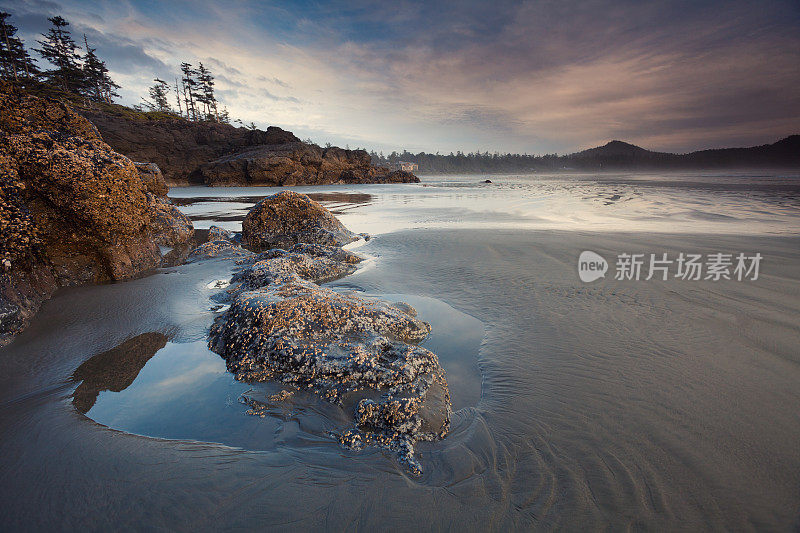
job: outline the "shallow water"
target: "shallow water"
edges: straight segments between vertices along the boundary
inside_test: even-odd
[[[75,372],[74,379],[81,382],[73,396],[74,405],[89,418],[108,427],[136,434],[160,438],[189,440],[218,443],[250,450],[271,450],[286,440],[287,421],[291,421],[289,429],[297,441],[323,439],[330,431],[340,433],[352,427],[353,421],[347,409],[330,405],[313,395],[279,383],[244,383],[236,381],[226,369],[223,359],[209,350],[205,341],[171,342],[164,334],[153,332],[140,335],[108,351],[92,357]],[[409,303],[432,327],[432,333],[421,344],[438,355],[447,374],[454,410],[476,406],[480,397],[480,376],[477,366],[478,351],[484,332],[482,323],[435,299],[418,296],[393,294],[389,295],[359,295],[367,298],[374,296],[386,301]],[[269,404],[277,415],[266,420],[247,415],[248,408],[242,396]],[[283,390],[292,393],[291,402],[279,402],[269,398]]]
[[[772,174],[745,172],[727,173],[666,173],[543,174],[484,176],[424,176],[422,185],[340,185],[325,187],[293,187],[297,191],[309,194],[335,211],[343,222],[357,232],[380,233],[416,228],[433,229],[507,229],[591,231],[634,231],[668,233],[797,234],[800,229],[800,173],[794,171]],[[259,196],[276,192],[281,188],[188,188],[172,189],[170,196],[184,204],[182,208],[202,228],[214,224],[234,230],[240,227],[240,221]],[[492,184],[482,183],[490,177]]]
[[[205,349],[205,333],[214,316],[213,281],[231,277],[229,262],[212,261],[168,269],[129,283],[64,290],[46,304],[30,329],[0,353],[0,451],[4,460],[0,469],[0,524],[24,529],[71,529],[90,523],[99,529],[123,524],[184,529],[297,528],[406,530],[413,527],[474,529],[587,528],[702,529],[796,529],[800,524],[800,351],[800,224],[797,175],[617,175],[487,176],[429,178],[421,185],[330,186],[295,190],[316,193],[352,230],[377,236],[354,250],[370,258],[358,272],[329,286],[413,304],[435,329],[425,345],[440,355],[457,404],[451,434],[442,442],[419,445],[424,477],[411,479],[389,453],[374,449],[346,452],[325,434],[336,423],[346,423],[346,413],[308,397],[274,404],[264,418],[246,415],[237,397],[252,386],[233,381],[219,358]],[[764,257],[758,281],[617,281],[611,276],[587,285],[577,278],[577,256],[590,249],[609,259],[622,252],[760,252]],[[256,199],[276,189],[184,189],[170,191],[203,228],[221,216],[231,230]],[[281,389],[267,383],[254,392],[262,398]]]

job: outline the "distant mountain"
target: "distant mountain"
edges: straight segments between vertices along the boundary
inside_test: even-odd
[[[420,173],[507,173],[564,170],[627,170],[758,168],[800,168],[800,135],[792,135],[772,144],[743,148],[710,149],[683,154],[677,154],[651,151],[623,141],[615,140],[601,146],[566,155],[551,154],[540,156],[521,154],[460,153],[445,155],[423,153],[395,152],[385,157],[372,152],[373,163],[387,166],[402,161],[418,163]]]
[[[745,148],[710,149],[683,154],[676,154],[650,151],[634,145],[620,141],[612,141],[603,146],[589,149],[559,158],[566,165],[585,169],[668,168],[746,168],[750,167],[761,168],[800,167],[800,135],[792,135],[775,143]]]
[[[566,166],[577,166],[583,168],[587,167],[598,168],[656,166],[671,164],[679,157],[674,154],[650,151],[626,142],[615,140],[602,146],[589,149],[562,157]]]
[[[800,135],[791,135],[775,143],[746,148],[738,148],[716,149],[697,151],[681,156],[689,166],[706,167],[800,167]]]
[[[632,144],[617,140],[613,140],[605,145],[598,147],[585,150],[571,155],[578,157],[591,157],[599,155],[611,157],[646,157],[652,154],[665,155],[673,155],[664,153],[650,151]]]

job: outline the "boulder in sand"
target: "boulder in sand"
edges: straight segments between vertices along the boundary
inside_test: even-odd
[[[298,243],[317,244],[328,246],[340,246],[359,239],[359,236],[350,231],[324,207],[307,196],[291,191],[284,191],[265,198],[256,204],[245,217],[242,226],[242,240],[245,245],[254,249],[286,248]]]
[[[93,125],[62,102],[28,95],[13,86],[0,84],[0,237],[0,345],[5,344],[25,327],[40,305],[59,287],[130,279],[160,265],[162,260],[158,244],[178,242],[192,235],[191,223],[170,205],[158,168],[138,167],[128,158],[112,150],[99,136]]]
[[[413,451],[417,441],[442,439],[448,434],[452,409],[445,374],[436,355],[418,344],[430,333],[430,326],[417,317],[416,311],[406,304],[395,304],[338,292],[317,284],[351,274],[361,258],[338,245],[354,238],[325,208],[302,195],[284,192],[266,199],[252,209],[245,237],[250,243],[256,227],[262,244],[297,242],[287,249],[275,248],[237,260],[242,267],[233,277],[231,286],[216,296],[216,300],[230,302],[230,307],[216,319],[209,333],[209,347],[225,359],[229,370],[241,381],[280,381],[294,387],[310,391],[353,412],[354,428],[335,434],[342,445],[355,450],[370,444],[396,450],[399,459],[414,476],[423,470]],[[250,406],[249,413],[263,416],[270,409],[268,404],[246,395],[242,400]],[[268,400],[281,402],[292,394],[291,390]]]

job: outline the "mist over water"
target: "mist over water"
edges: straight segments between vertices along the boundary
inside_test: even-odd
[[[447,176],[423,176],[421,185],[398,187],[391,185],[332,185],[342,195],[331,195],[329,187],[293,187],[297,191],[314,195],[355,231],[374,234],[413,228],[471,228],[543,229],[581,231],[625,231],[675,233],[794,234],[800,233],[800,173],[767,174],[761,173],[655,173],[555,174]],[[178,202],[191,202],[181,208],[190,216],[197,217],[196,227],[214,224],[235,230],[240,227],[240,220],[258,197],[282,189],[244,188],[190,188],[172,189],[171,195]]]
[[[235,383],[219,357],[205,349],[205,333],[215,315],[214,280],[230,278],[232,263],[212,261],[161,270],[147,278],[119,284],[64,290],[46,304],[29,329],[0,353],[0,439],[3,523],[34,528],[71,528],[90,518],[100,528],[146,517],[154,527],[406,530],[410,528],[542,529],[792,529],[800,525],[800,414],[800,177],[796,174],[604,174],[432,176],[415,185],[341,185],[292,188],[324,202],[351,230],[375,236],[354,250],[369,258],[356,273],[328,286],[413,305],[434,330],[425,345],[440,356],[452,390],[455,410],[451,434],[441,442],[419,445],[424,477],[411,479],[390,454],[375,449],[344,451],[326,432],[349,423],[347,412],[306,395],[271,406],[264,418],[249,415],[238,399],[244,392],[264,399],[282,388],[277,384]],[[583,250],[592,250],[610,261],[619,253],[760,252],[764,258],[757,281],[615,280],[612,274],[589,284],[579,281],[576,261]],[[169,193],[200,229],[218,225],[238,231],[248,208],[274,188],[176,188]]]

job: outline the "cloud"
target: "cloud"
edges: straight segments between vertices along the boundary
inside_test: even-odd
[[[85,31],[116,77],[124,81],[124,101],[135,104],[154,76],[173,79],[181,61],[203,62],[216,74],[218,94],[234,117],[330,137],[314,140],[428,151],[483,150],[563,153],[620,138],[658,150],[688,150],[731,143],[760,144],[795,132],[800,122],[800,35],[800,7],[795,0],[777,0],[756,4],[742,0],[732,0],[723,6],[711,1],[510,1],[449,3],[398,1],[390,4],[359,1],[319,3],[311,0],[284,5],[242,1],[226,6],[207,0],[160,3],[129,0],[117,3],[64,1],[60,3],[25,1],[6,7],[27,31],[41,31],[47,14],[63,12],[78,33]]]

